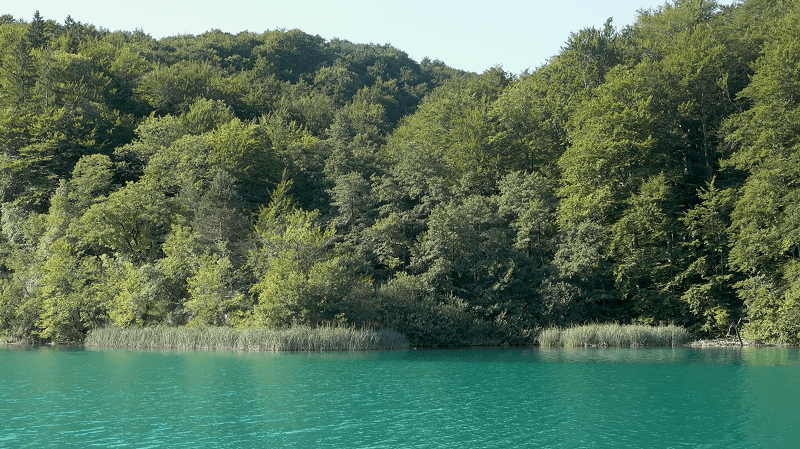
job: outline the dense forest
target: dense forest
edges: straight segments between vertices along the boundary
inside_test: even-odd
[[[427,58],[418,63],[391,45],[360,44],[287,30],[232,34],[219,31],[155,39],[141,31],[111,31],[67,17],[61,24],[35,13],[29,22],[0,15],[0,336],[8,341],[81,341],[93,327],[171,325],[257,327],[334,324],[394,328],[416,345],[521,344],[549,326],[591,322],[678,323],[700,336],[719,336],[738,323],[749,340],[800,342],[800,73],[800,1],[746,0],[726,7],[709,0],[677,0],[640,13],[631,26],[583,29],[568,36],[560,52],[536,70],[514,75],[494,66],[481,74],[463,72]]]

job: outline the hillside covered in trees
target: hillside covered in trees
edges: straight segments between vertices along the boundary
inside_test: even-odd
[[[534,72],[512,75],[495,66],[480,74],[466,73],[426,59],[418,63],[394,47],[324,39],[295,29],[233,34],[217,31],[155,39],[142,32],[113,32],[67,18],[61,23],[34,15],[30,23],[0,16],[0,336],[8,340],[79,341],[95,327],[168,325],[266,327],[336,323],[397,329],[416,345],[526,343],[543,327],[589,322],[682,324],[700,335],[720,335],[741,321],[746,338],[800,343],[800,40],[800,1],[748,0],[724,7],[710,0],[677,0],[641,14],[629,28],[583,29],[570,35],[560,53]]]

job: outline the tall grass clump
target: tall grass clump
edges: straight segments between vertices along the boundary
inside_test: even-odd
[[[563,346],[561,339],[561,335],[562,329],[557,327],[549,327],[551,328],[546,328],[541,331],[537,339],[540,346],[547,347],[552,347]]]
[[[408,343],[404,335],[394,331],[385,329],[357,329],[345,327],[318,327],[298,326],[287,329],[237,329],[225,327],[176,327],[159,326],[138,328],[106,327],[91,331],[83,344],[90,347],[152,349],[211,350],[260,351],[268,352],[287,351],[348,351],[394,349],[404,349],[408,347]]]
[[[579,347],[596,346],[619,347],[657,346],[676,346],[689,342],[692,338],[689,332],[684,328],[673,325],[651,326],[637,324],[623,325],[611,323],[591,324],[562,328],[549,328],[542,331],[538,338],[539,345],[545,347]]]

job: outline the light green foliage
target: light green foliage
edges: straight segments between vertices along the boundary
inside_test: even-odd
[[[96,295],[100,272],[99,260],[91,257],[81,257],[65,239],[61,238],[49,244],[47,259],[40,264],[41,276],[37,281],[32,300],[38,299],[41,308],[39,319],[36,323],[36,334],[41,338],[59,342],[72,342],[81,341],[89,329],[103,323],[104,315],[100,298]]]
[[[364,249],[375,262],[378,270],[384,270],[383,276],[389,276],[397,270],[410,263],[411,249],[413,245],[413,223],[409,223],[398,213],[392,212],[386,217],[376,220],[374,224],[361,233],[360,247]],[[377,276],[378,272],[372,275]]]
[[[92,204],[95,200],[108,194],[112,189],[114,170],[113,164],[108,156],[100,154],[95,154],[82,157],[76,164],[69,182],[70,188],[69,199],[73,202],[76,209],[81,210]]]
[[[146,115],[149,111],[145,102],[138,98],[134,91],[142,77],[154,69],[154,63],[145,56],[155,44],[155,40],[140,32],[131,33],[117,32],[88,39],[85,34],[98,33],[82,24],[73,24],[72,28],[62,35],[62,39],[74,37],[78,42],[76,52],[85,55],[94,61],[109,80],[104,95],[110,106],[123,114]],[[118,145],[126,142],[119,140]]]
[[[602,29],[588,28],[570,34],[567,44],[557,56],[556,72],[562,85],[556,88],[563,91],[568,90],[575,90],[570,95],[585,95],[604,82],[604,77],[607,71],[621,62],[620,51],[620,39],[615,29],[612,25],[612,20],[608,18]]]
[[[358,135],[362,135],[367,139],[374,142],[381,143],[390,123],[387,111],[393,108],[397,102],[398,87],[394,81],[386,82],[378,79],[374,85],[360,89],[354,94],[351,102],[339,110],[329,131],[332,137],[341,141],[351,140]]]
[[[422,104],[416,113],[408,118],[394,131],[385,148],[386,156],[393,165],[392,171],[412,197],[428,196],[435,200],[440,201],[449,196],[454,188],[462,181],[465,187],[484,194],[491,190],[492,184],[504,172],[503,155],[489,145],[491,133],[490,111],[492,105],[509,81],[507,74],[498,69],[492,69],[479,76],[464,77],[455,79],[431,93]]]
[[[214,130],[223,125],[228,124],[236,118],[231,108],[224,101],[201,98],[195,101],[189,106],[189,110],[185,114],[181,114],[178,118],[182,126],[173,141],[184,134],[199,135]],[[144,136],[140,135],[143,140],[147,140],[149,133]],[[162,144],[162,146],[169,146],[170,142]]]
[[[620,65],[605,74],[605,82],[592,90],[593,96],[582,103],[571,118],[568,136],[572,143],[557,162],[562,174],[556,218],[562,235],[554,260],[559,274],[543,287],[543,291],[569,302],[569,313],[601,319],[629,320],[631,316],[646,315],[663,319],[662,315],[672,313],[671,304],[663,295],[662,286],[671,280],[668,275],[674,262],[671,249],[677,236],[673,232],[674,213],[669,207],[670,190],[677,167],[670,165],[670,158],[658,136],[661,132],[658,127],[660,113],[654,109],[651,96],[646,87],[646,65],[631,69]]]
[[[501,151],[502,165],[505,169],[510,169],[530,171],[535,170],[550,174],[555,171],[554,164],[564,151],[564,114],[558,109],[562,105],[552,104],[548,96],[555,87],[548,82],[546,68],[522,77],[509,85],[498,98],[494,104],[491,112],[494,129],[489,141],[490,146]]]
[[[247,306],[244,295],[238,290],[241,280],[236,268],[245,260],[245,250],[242,246],[242,240],[249,226],[247,219],[241,212],[241,203],[236,191],[235,181],[226,171],[219,171],[195,206],[192,228],[175,226],[163,247],[167,257],[159,263],[170,275],[186,285],[188,298],[183,305],[192,325],[211,325],[234,324],[242,319],[244,313],[242,308]]]
[[[220,325],[234,323],[240,317],[233,314],[244,304],[244,295],[236,290],[234,284],[236,277],[229,257],[214,253],[205,254],[199,258],[197,272],[187,280],[190,297],[184,304],[184,308],[191,317],[190,323],[194,325]],[[224,254],[224,250],[219,252]]]
[[[158,267],[148,263],[136,265],[123,259],[114,260],[105,259],[105,269],[108,274],[108,278],[104,284],[105,289],[104,295],[107,299],[106,306],[111,323],[120,326],[140,326],[159,323],[171,323],[175,318],[171,313],[176,305],[170,301],[169,280]]]
[[[103,101],[102,94],[107,91],[111,81],[89,56],[69,53],[57,50],[42,51],[39,57],[40,71],[34,93],[38,102],[44,107],[57,106],[66,106],[79,107],[86,103],[93,103],[98,104]]]
[[[796,261],[791,261],[785,269],[784,278],[788,284],[783,298],[777,311],[777,316],[776,325],[779,333],[775,341],[786,342],[796,344],[800,343],[800,264]],[[751,320],[754,330],[758,333],[758,328],[767,323],[760,323],[755,320]],[[750,332],[749,325],[747,331]]]
[[[273,154],[270,150],[269,142],[262,129],[256,125],[242,122],[236,118],[209,134],[213,150],[208,156],[207,163],[213,167],[227,171],[246,185],[247,189],[258,190],[266,188],[266,182],[276,182],[279,171]],[[246,191],[244,196],[264,198],[264,193],[250,192]]]
[[[227,108],[219,110],[217,104],[196,104],[197,108],[180,117],[177,126],[184,125],[188,131],[165,147],[161,146],[149,159],[143,177],[147,184],[170,196],[180,191],[179,201],[191,210],[221,171],[227,173],[235,187],[229,186],[246,206],[253,209],[264,201],[268,186],[279,178],[279,164],[275,153],[271,148],[269,138],[262,127],[254,123],[245,123],[235,117],[227,122],[219,122],[230,116]],[[196,135],[190,131],[203,132]]]
[[[0,275],[0,325],[2,325],[2,334],[13,340],[34,340],[38,338],[36,324],[42,311],[34,290],[36,284],[41,276],[36,251],[38,236],[45,232],[46,228],[42,215],[25,211],[21,207],[8,203],[2,203],[0,222],[2,226],[2,236],[0,236]]]
[[[199,99],[189,106],[189,112],[177,116],[169,115],[158,117],[153,114],[144,118],[135,130],[136,140],[115,150],[115,156],[123,161],[123,168],[128,172],[128,176],[140,176],[144,168],[155,154],[168,148],[185,135],[199,135],[213,130],[224,123],[228,123],[235,118],[231,109],[222,101],[216,100]]]
[[[738,293],[744,300],[748,315],[749,322],[746,329],[753,329],[763,340],[774,340],[785,331],[778,323],[779,319],[778,310],[790,294],[794,271],[793,267],[799,255],[800,239],[798,235],[798,206],[800,199],[797,189],[791,187],[799,175],[796,169],[798,162],[797,157],[792,156],[780,166],[775,166],[771,163],[760,167],[751,174],[741,192],[731,216],[732,220],[731,228],[733,240],[729,258],[732,266],[748,278],[737,283]]]
[[[81,218],[76,231],[82,240],[90,244],[97,245],[101,251],[106,251],[118,257],[125,256],[137,261],[153,260],[169,229],[175,207],[172,201],[161,193],[152,190],[144,183],[131,183],[88,208]]]
[[[642,181],[660,172],[666,165],[664,155],[660,154],[654,135],[657,113],[651,107],[652,97],[638,86],[643,79],[640,73],[620,68],[607,75],[606,82],[596,90],[596,95],[585,103],[574,117],[570,137],[572,144],[559,160],[562,176],[558,220],[562,228],[584,221],[592,221],[602,224],[609,224],[617,219],[620,203],[635,192]]]
[[[342,64],[358,74],[363,86],[371,86],[396,80],[397,93],[391,104],[383,103],[387,110],[387,128],[394,128],[402,117],[413,112],[424,95],[431,89],[440,85],[448,79],[464,73],[439,64],[426,64],[425,59],[419,64],[411,59],[408,54],[387,44],[380,45],[372,44],[356,44],[334,38],[328,43],[328,47]]]
[[[558,219],[561,229],[568,232],[581,222],[592,222],[612,229],[605,243],[610,250],[607,260],[614,265],[615,288],[623,300],[630,302],[632,316],[653,320],[685,320],[684,312],[675,299],[685,293],[684,300],[694,304],[695,315],[706,317],[705,331],[719,331],[723,324],[719,321],[731,319],[729,310],[721,305],[732,303],[727,298],[709,298],[709,279],[703,254],[684,255],[686,224],[677,220],[683,212],[706,200],[696,192],[714,177],[720,153],[717,135],[723,118],[735,110],[733,98],[740,74],[734,74],[734,86],[728,83],[730,70],[741,67],[742,49],[726,47],[733,42],[715,31],[717,4],[713,2],[691,1],[665,4],[658,11],[644,11],[623,40],[617,40],[613,48],[627,62],[604,72],[603,80],[575,110],[568,123],[570,145],[559,161],[562,175]],[[716,282],[727,283],[731,278],[718,278]],[[691,226],[705,226],[696,221]]]
[[[190,277],[197,269],[197,262],[208,248],[207,244],[202,237],[189,226],[184,223],[173,223],[171,229],[162,246],[165,257],[158,262],[166,275],[180,282],[185,282],[186,278]]]
[[[565,47],[546,64],[536,69],[534,73],[521,78],[517,88],[528,98],[516,100],[512,108],[504,108],[501,113],[504,120],[499,122],[500,128],[512,124],[511,132],[516,134],[517,130],[522,131],[522,136],[529,136],[532,149],[538,152],[550,153],[557,158],[568,145],[567,132],[567,123],[583,101],[591,98],[593,91],[604,82],[607,72],[622,62],[621,48],[625,43],[608,20],[602,29],[583,29],[575,33],[571,33]],[[522,123],[516,122],[515,117],[520,112],[524,113]],[[507,92],[511,100],[517,96],[513,89]],[[545,142],[551,140],[557,145],[552,147]],[[526,103],[536,108],[532,109],[525,107]],[[524,107],[521,111],[514,108],[520,106]],[[508,100],[501,98],[501,103]]]
[[[260,211],[255,227],[257,242],[252,254],[257,280],[250,291],[258,298],[254,311],[254,318],[259,324],[271,327],[285,327],[292,324],[319,324],[323,322],[331,322],[339,316],[347,319],[360,318],[369,311],[363,308],[369,294],[369,281],[353,271],[347,258],[334,252],[332,247],[335,231],[334,227],[322,228],[318,223],[318,214],[297,208],[287,195],[290,184],[283,181],[273,193],[272,203]]]

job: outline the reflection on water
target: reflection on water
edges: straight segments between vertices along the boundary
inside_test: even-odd
[[[260,353],[88,350],[77,348],[34,348],[0,347],[0,447],[282,447],[394,448],[399,447],[566,447],[800,447],[800,358],[797,349],[776,348],[506,349],[424,350],[346,353]]]

